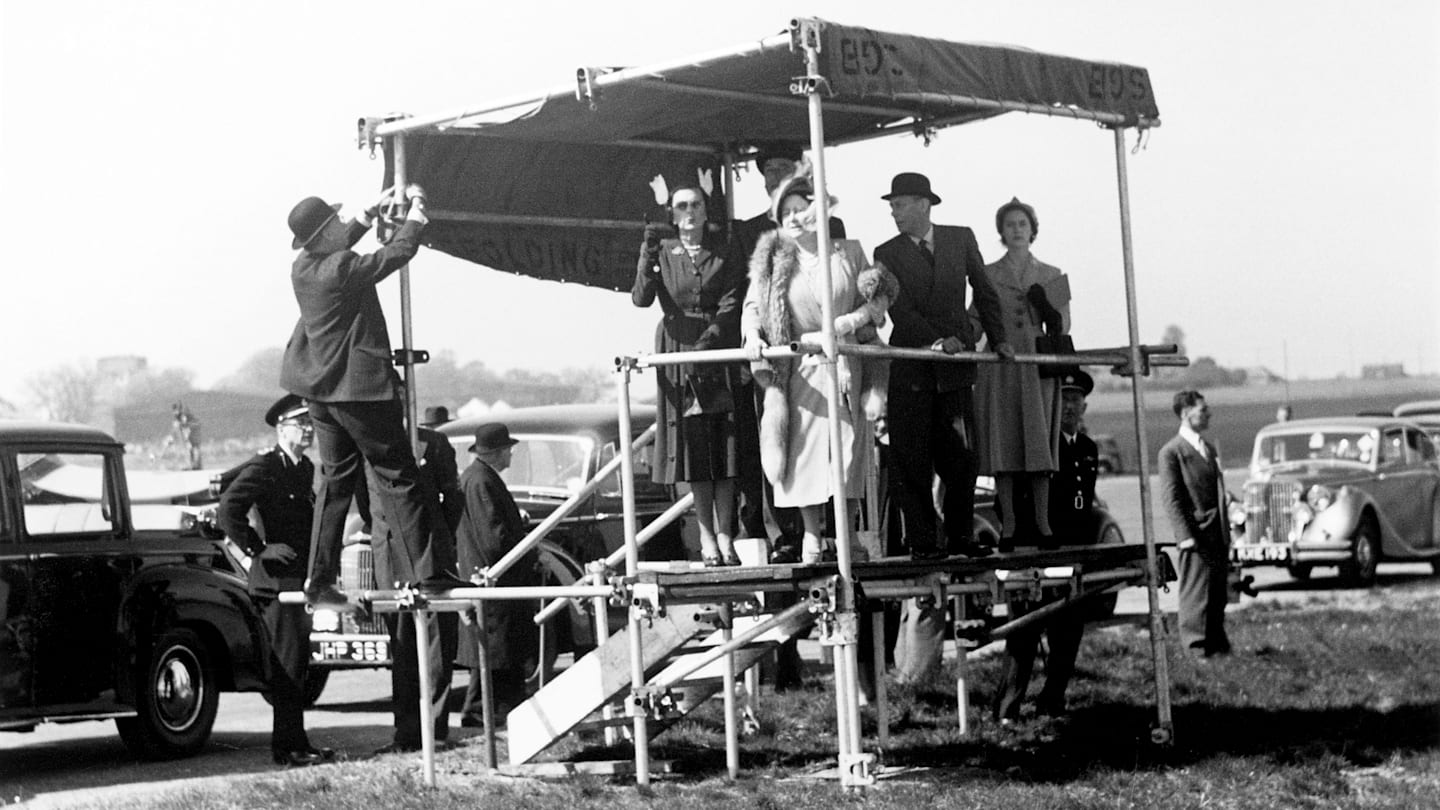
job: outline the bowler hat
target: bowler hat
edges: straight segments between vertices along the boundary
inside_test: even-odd
[[[276,426],[281,422],[308,414],[308,404],[298,395],[287,393],[274,403],[267,411],[265,415],[265,421],[267,425]]]
[[[1060,387],[1062,391],[1069,389],[1079,390],[1084,395],[1089,395],[1093,390],[1094,382],[1091,376],[1082,369],[1068,369],[1060,379]]]
[[[468,451],[482,453],[510,447],[520,442],[511,437],[507,426],[502,423],[486,423],[481,425],[476,429],[474,442]]]
[[[292,244],[292,249],[301,249],[315,239],[329,222],[337,216],[340,204],[330,205],[320,198],[311,196],[302,200],[293,207],[288,218],[288,223],[294,237]]]
[[[421,423],[425,427],[433,427],[450,421],[448,410],[445,406],[432,406],[425,409]]]
[[[886,201],[898,196],[914,196],[928,199],[933,206],[941,203],[941,198],[932,191],[929,178],[923,174],[911,172],[903,172],[898,174],[893,178],[890,193],[881,197]]]

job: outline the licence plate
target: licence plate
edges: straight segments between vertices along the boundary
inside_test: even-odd
[[[1289,560],[1290,550],[1287,545],[1279,544],[1265,544],[1261,545],[1244,545],[1235,548],[1236,558],[1242,562],[1285,562]]]
[[[389,660],[388,640],[321,640],[312,643],[312,660],[317,661],[384,662]]]

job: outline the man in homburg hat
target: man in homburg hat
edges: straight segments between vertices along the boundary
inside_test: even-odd
[[[462,585],[432,554],[432,533],[444,530],[438,515],[436,494],[421,481],[405,427],[398,376],[393,367],[387,326],[375,286],[414,257],[426,222],[423,192],[412,186],[406,220],[386,247],[364,256],[350,250],[367,230],[386,196],[351,222],[340,219],[337,208],[314,196],[300,201],[288,216],[297,254],[290,276],[301,314],[284,353],[280,385],[309,401],[321,466],[306,596],[311,604],[349,605],[337,586],[344,523],[355,491],[364,485],[362,458],[378,477],[381,506],[399,541],[392,550],[399,555],[391,561],[400,581],[435,590]]]
[[[294,766],[312,765],[333,758],[333,751],[313,748],[305,731],[303,690],[310,653],[311,616],[304,605],[279,603],[278,592],[299,589],[304,581],[311,538],[314,466],[303,452],[312,444],[313,432],[306,404],[297,396],[288,393],[268,409],[264,421],[276,430],[276,443],[221,478],[227,479],[216,513],[221,529],[253,558],[248,574],[250,595],[261,616],[269,645],[268,675],[270,701],[273,707],[272,752],[275,763]],[[248,520],[252,508],[257,512],[263,535]]]
[[[460,570],[469,576],[495,564],[524,538],[527,529],[517,504],[500,474],[511,465],[513,448],[517,443],[503,423],[488,423],[478,426],[470,452],[474,460],[459,477],[464,506],[456,539]],[[461,724],[473,728],[483,724],[482,673],[479,668],[478,646],[483,640],[492,674],[493,704],[499,717],[526,699],[525,679],[538,661],[538,632],[530,617],[533,610],[531,603],[512,601],[491,601],[486,604],[486,627],[469,626],[462,628],[458,663],[471,669]],[[532,550],[500,576],[496,584],[502,586],[539,585],[538,554]]]
[[[973,442],[973,363],[898,359],[891,362],[886,419],[889,440],[887,481],[901,513],[905,540],[914,560],[939,560],[954,552],[977,557],[991,553],[972,536],[974,489],[978,462]],[[890,269],[900,281],[900,292],[889,311],[894,326],[888,342],[895,347],[926,348],[949,354],[973,350],[976,344],[967,313],[967,283],[991,346],[1003,357],[1013,357],[1000,316],[999,298],[984,272],[984,262],[971,228],[932,224],[931,209],[942,202],[925,175],[904,171],[893,178],[890,192],[884,196],[899,234],[875,249],[874,260]],[[927,607],[912,598],[905,605],[906,660],[900,668],[901,679],[918,679],[939,663],[944,625],[944,605]],[[932,480],[937,474],[945,486],[943,509],[944,537],[939,536],[940,519],[932,502]]]

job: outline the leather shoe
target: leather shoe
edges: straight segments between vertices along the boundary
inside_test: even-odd
[[[313,608],[322,608],[338,610],[351,610],[355,607],[346,595],[334,585],[327,585],[314,588],[309,588],[304,591],[307,604]]]
[[[275,764],[290,767],[305,767],[319,764],[326,761],[319,751],[306,749],[308,750],[282,751],[276,751],[272,754]]]
[[[464,714],[460,720],[460,726],[467,728],[483,728],[484,724],[483,717],[478,715]]]
[[[945,549],[935,548],[913,548],[911,551],[911,560],[918,562],[927,562],[938,561],[946,559],[949,555]]]
[[[957,544],[954,549],[957,554],[972,558],[986,557],[991,555],[994,551],[991,547],[977,541],[968,542]]]
[[[796,564],[800,562],[800,555],[798,549],[793,546],[779,546],[769,553],[769,562],[772,564]]]

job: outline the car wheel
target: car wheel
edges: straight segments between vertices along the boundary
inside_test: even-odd
[[[1381,551],[1379,532],[1372,517],[1366,516],[1362,521],[1357,532],[1351,559],[1341,565],[1341,576],[1356,585],[1369,586],[1375,582]]]
[[[1307,564],[1291,564],[1286,567],[1290,577],[1298,581],[1305,581],[1310,579],[1313,567]]]
[[[149,759],[167,759],[193,755],[204,745],[210,735],[218,708],[218,685],[206,646],[194,632],[186,629],[172,629],[159,636],[152,645],[147,664],[137,676],[136,717],[117,719],[117,727],[124,743],[137,755]]]

